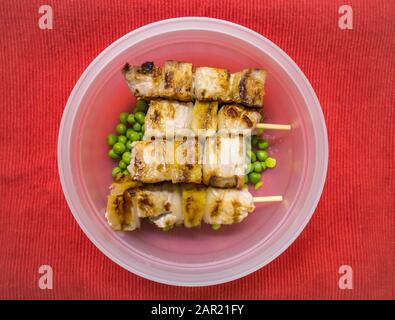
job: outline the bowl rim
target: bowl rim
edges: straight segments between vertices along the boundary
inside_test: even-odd
[[[325,120],[320,103],[310,83],[304,74],[294,61],[279,47],[262,35],[248,28],[235,23],[219,19],[203,17],[179,17],[155,22],[145,25],[126,34],[112,43],[97,56],[89,65],[82,74],[73,89],[67,101],[62,117],[59,130],[57,151],[58,161],[58,168],[62,189],[68,205],[79,226],[96,247],[110,259],[127,270],[152,281],[173,285],[184,286],[208,286],[228,282],[245,276],[265,266],[284,252],[296,239],[304,229],[314,213],[320,199],[326,180],[328,165],[328,138]],[[84,83],[88,76],[92,76],[93,69],[97,67],[96,76],[108,64],[100,61],[109,54],[117,55],[121,52],[115,52],[118,46],[132,37],[136,37],[135,43],[146,32],[156,30],[155,34],[164,33],[185,29],[190,30],[202,30],[220,32],[211,28],[207,28],[207,24],[216,25],[221,28],[221,32],[227,34],[223,29],[227,28],[233,32],[228,34],[250,43],[239,35],[250,36],[272,50],[292,69],[293,74],[280,63],[277,58],[271,57],[278,62],[288,74],[305,100],[307,106],[314,105],[320,107],[309,110],[312,117],[314,116],[313,126],[314,132],[320,131],[324,139],[317,141],[315,136],[317,149],[322,153],[322,161],[318,163],[316,159],[313,182],[308,191],[310,192],[314,189],[314,196],[308,208],[304,208],[304,219],[292,233],[281,236],[282,241],[275,252],[269,257],[230,276],[216,279],[199,281],[191,279],[186,280],[171,279],[134,268],[126,264],[103,245],[96,237],[95,233],[90,231],[78,216],[79,209],[72,199],[71,194],[72,186],[66,178],[67,174],[71,176],[71,169],[70,162],[63,159],[69,159],[69,148],[64,149],[65,145],[70,146],[70,137],[65,134],[68,121],[75,118],[78,108],[73,109],[72,105],[79,105],[78,98],[75,102],[78,91],[89,89],[90,83]],[[320,179],[314,179],[318,174]],[[241,33],[236,37],[235,32]],[[304,91],[300,88],[305,85]]]

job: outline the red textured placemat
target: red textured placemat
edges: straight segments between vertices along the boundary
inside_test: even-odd
[[[243,298],[252,299],[281,298],[394,298],[395,182],[395,164],[393,152],[395,148],[395,1],[347,1],[354,11],[353,30],[340,30],[338,26],[338,9],[344,1],[225,1],[206,0],[148,1],[21,1],[1,0],[0,5],[1,36],[0,45],[1,98],[0,231],[0,298],[54,299],[63,298],[190,299]],[[181,288],[154,283],[127,272],[100,253],[82,232],[69,211],[59,183],[56,159],[57,134],[62,113],[69,94],[80,75],[97,54],[119,37],[142,25],[162,19],[190,15],[215,17],[238,23],[257,31],[283,48],[298,64],[310,80],[322,104],[328,127],[330,151],[329,172],[324,192],[315,214],[303,233],[285,253],[266,267],[244,278],[222,285],[200,288]],[[54,290],[40,290],[37,285],[39,265],[50,264],[54,271]],[[44,31],[38,28],[38,8],[45,3],[51,5],[54,12],[53,29]],[[340,290],[338,286],[340,265],[350,265],[353,269],[353,290]]]

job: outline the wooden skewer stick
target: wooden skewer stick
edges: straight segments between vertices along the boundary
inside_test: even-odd
[[[256,203],[273,202],[279,202],[283,201],[283,197],[281,196],[261,196],[259,197],[253,197],[253,201]]]
[[[291,125],[279,124],[260,123],[259,123],[257,125],[256,123],[256,128],[268,129],[275,130],[291,130]]]

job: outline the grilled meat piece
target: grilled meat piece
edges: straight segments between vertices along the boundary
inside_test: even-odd
[[[249,213],[253,212],[255,208],[252,195],[248,191],[247,189],[240,190],[230,189],[225,189],[211,188],[211,187],[207,189],[205,214],[204,215],[204,222],[211,224],[232,224],[240,222],[247,217]]]
[[[223,188],[230,188],[234,187],[238,188],[242,188],[244,184],[244,176],[246,173],[247,164],[246,159],[246,145],[244,136],[234,135],[218,135],[211,137],[207,137],[204,145],[203,162],[203,184]]]
[[[164,63],[162,70],[162,74],[163,74],[159,89],[159,96],[165,98],[178,100],[185,101],[189,101],[193,98],[192,93],[192,80],[193,76],[192,65],[191,63],[184,62],[180,62],[169,60]]]
[[[110,193],[107,200],[106,218],[111,227],[116,230],[132,231],[140,226],[140,222],[136,214],[132,210],[131,194],[128,191],[141,185],[141,183],[133,181],[128,177],[123,177],[116,181],[112,184],[110,188]]]
[[[177,140],[174,141],[174,163],[171,174],[173,184],[174,183],[202,183],[202,168],[201,163],[198,157],[199,155],[198,143],[197,139],[193,138],[192,139],[182,140],[183,141]]]
[[[262,118],[261,114],[258,110],[251,108],[246,108],[240,105],[233,104],[231,105],[226,105],[221,108],[218,113],[218,131],[224,130],[228,130],[232,132],[240,131],[241,132],[245,129],[250,129],[253,135],[256,131],[255,126],[260,122]]]
[[[154,137],[165,137],[166,135],[173,136],[175,135],[186,136],[191,134],[190,129],[192,122],[193,104],[190,102],[183,103],[172,100],[151,100],[149,106],[145,120],[145,127],[144,140],[148,140]]]
[[[199,226],[203,217],[205,212],[206,200],[206,194],[207,188],[201,185],[186,185],[182,187],[182,211],[184,218],[184,226],[188,228]]]
[[[219,102],[229,101],[230,95],[230,74],[228,70],[209,67],[197,67],[194,74],[193,86],[194,92],[194,96],[197,100],[206,101],[221,101]]]
[[[162,79],[162,73],[160,68],[155,67],[152,62],[146,62],[140,66],[131,66],[126,63],[123,69],[123,73],[127,82],[129,87],[134,94],[138,98],[152,98],[159,97],[159,89]]]
[[[154,183],[166,181],[171,181],[171,173],[172,153],[166,152],[166,141],[162,140],[152,140],[148,141],[137,141],[132,144],[131,164],[128,167],[132,180],[144,183]]]
[[[178,186],[167,183],[159,185],[146,185],[142,188],[138,188],[131,192],[134,192],[134,208],[136,211],[139,218],[148,218],[158,226],[158,227],[163,228],[170,226],[183,224],[183,217],[181,207],[181,194]]]
[[[259,69],[245,69],[232,75],[231,80],[231,91],[228,100],[232,102],[241,103],[247,106],[254,107],[261,107],[263,104],[264,89],[267,75],[266,71]]]
[[[199,130],[201,134],[203,132],[200,130],[206,130],[205,134],[210,135],[214,134],[217,130],[217,122],[218,102],[205,102],[196,100],[193,108],[191,128],[195,135],[199,135]]]

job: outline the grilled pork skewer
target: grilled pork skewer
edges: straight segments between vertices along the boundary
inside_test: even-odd
[[[177,225],[183,225],[188,228],[200,226],[202,222],[214,225],[231,224],[242,222],[255,208],[253,196],[246,190],[209,188],[199,185],[176,185],[167,183],[158,185],[143,185],[132,181],[127,176],[120,181],[114,182],[111,187],[111,193],[108,198],[106,217],[111,227],[116,230],[131,231],[140,227],[140,218],[147,218],[157,226],[165,230]],[[283,201],[281,196],[261,197],[260,202],[277,201]]]
[[[266,71],[259,69],[247,69],[231,74],[229,70],[209,67],[197,67],[194,71],[191,63],[174,61],[170,60],[165,62],[162,68],[155,66],[153,62],[148,61],[139,66],[130,66],[127,62],[123,69],[124,75],[130,89],[136,97],[145,99],[162,98],[184,101],[193,101],[196,99],[202,101],[212,101],[240,103],[250,107],[262,107],[263,103],[264,89],[266,78]]]
[[[168,140],[159,140],[137,141],[132,144],[132,148],[131,161],[128,170],[131,174],[132,180],[144,183],[155,183],[169,181],[173,183],[194,183],[198,184],[202,183],[202,167],[201,162],[198,158],[198,142],[194,139],[184,141]]]
[[[246,145],[244,136],[238,135],[213,135],[215,136],[206,137],[204,142],[199,141],[196,137],[183,140],[172,139],[166,140],[147,140],[134,142],[132,146],[131,161],[128,168],[132,180],[144,183],[153,183],[169,181],[176,183],[192,183],[209,185],[215,187],[227,188],[231,187],[242,188],[244,185],[244,177],[247,170]]]
[[[291,128],[289,125],[283,125],[260,123],[262,117],[260,113],[257,109],[244,107],[244,106],[235,104],[225,105],[218,110],[218,102],[204,102],[196,100],[194,104],[190,102],[182,102],[158,99],[160,100],[150,100],[150,105],[145,120],[145,129],[144,140],[154,137],[174,136],[175,135],[182,136],[201,135],[199,134],[211,135],[218,131],[241,131],[245,129],[250,129],[252,134],[256,134],[259,128],[278,129],[286,130]]]
[[[128,168],[133,180],[140,181],[144,183],[154,183],[168,181],[175,183],[194,183],[223,188],[228,187],[243,188],[247,166],[246,159],[246,143],[250,133],[255,133],[254,127],[261,119],[261,115],[256,109],[246,108],[240,105],[225,105],[218,112],[218,103],[196,101],[194,105],[189,102],[183,102],[164,100],[152,100],[145,119],[145,127],[144,142],[136,142],[133,146],[131,164]],[[168,151],[166,141],[156,139],[161,138],[171,139],[185,137],[198,137],[199,140],[188,139],[188,142],[176,141],[174,148]],[[173,151],[179,147],[177,162]],[[245,129],[253,128],[252,132],[244,132]],[[154,138],[155,142],[150,141]]]

